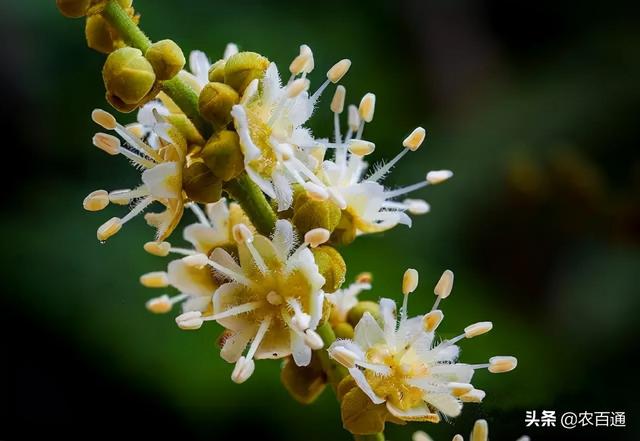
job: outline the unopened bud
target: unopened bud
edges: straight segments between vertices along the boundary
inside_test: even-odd
[[[430,205],[426,201],[419,199],[406,199],[402,202],[407,206],[407,209],[411,214],[416,215],[420,215],[428,213],[430,210]]]
[[[254,52],[240,52],[227,59],[225,65],[225,69],[224,82],[235,89],[241,95],[252,80],[262,78],[269,64],[268,59]]]
[[[173,41],[169,39],[165,39],[153,43],[149,49],[145,52],[145,57],[152,66],[158,80],[169,80],[179,73],[184,66],[186,62],[184,55],[180,47]]]
[[[223,59],[221,59],[212,64],[208,72],[208,80],[211,82],[215,82],[224,83],[224,74],[226,61]]]
[[[232,107],[239,102],[239,96],[235,89],[223,83],[213,82],[206,84],[200,93],[198,102],[200,113],[204,118],[215,126],[220,128],[224,127],[230,123],[232,119],[231,112]]]
[[[194,162],[183,169],[182,180],[182,187],[190,200],[199,203],[211,203],[216,202],[221,198],[223,181],[214,175],[204,162]]]
[[[152,66],[139,49],[128,47],[123,47],[113,52],[108,56],[103,69],[103,78],[106,89],[109,95],[127,105],[138,105],[152,89],[156,80],[156,76]]]
[[[56,0],[56,4],[61,13],[66,17],[71,18],[79,18],[85,16],[92,2],[91,0]]]
[[[99,14],[92,14],[87,17],[85,23],[85,36],[88,47],[104,54],[109,54],[118,48],[123,43],[116,30]]]
[[[215,133],[211,136],[198,156],[202,158],[204,162],[214,175],[225,182],[229,181],[240,175],[244,170],[244,157],[240,146],[238,134],[234,131],[230,130],[222,130]]]
[[[365,313],[369,313],[374,319],[378,320],[380,317],[380,311],[378,302],[368,301],[359,301],[354,307],[350,309],[347,315],[347,321],[355,328],[364,315]]]
[[[337,250],[330,246],[324,245],[312,249],[314,260],[318,268],[319,272],[323,277],[325,282],[322,288],[324,292],[329,293],[336,292],[344,282],[346,273],[346,265],[343,258]]]

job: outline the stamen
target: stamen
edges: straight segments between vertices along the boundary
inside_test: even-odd
[[[146,197],[137,203],[133,209],[129,211],[126,216],[121,219],[121,224],[124,224],[132,219],[139,214],[155,200],[151,197]]]
[[[205,254],[197,253],[184,257],[182,260],[189,265],[200,267],[206,265],[210,266],[222,274],[239,283],[246,286],[253,286],[253,282],[242,274],[236,272],[210,259]]]
[[[87,195],[83,201],[83,208],[88,211],[99,211],[105,208],[109,203],[109,197],[108,193],[104,190],[96,190]]]
[[[327,229],[321,228],[316,228],[309,231],[305,234],[304,239],[305,243],[309,244],[313,248],[315,248],[329,240],[331,233]]]
[[[202,326],[203,322],[202,313],[199,311],[190,311],[182,314],[176,317],[175,321],[179,328],[185,330],[197,330]]]
[[[420,215],[428,213],[430,210],[430,205],[426,201],[419,199],[405,199],[403,202],[406,206],[409,212],[414,215]]]
[[[372,280],[372,274],[369,272],[364,272],[359,274],[358,274],[355,279],[356,283],[361,284],[371,284]]]
[[[429,184],[435,185],[443,182],[449,179],[453,176],[453,172],[449,170],[440,170],[438,171],[431,171],[427,173],[426,179]]]
[[[411,268],[406,270],[403,277],[402,290],[405,297],[409,294],[415,291],[417,287],[419,279],[419,273],[414,269]]]
[[[349,105],[348,110],[348,121],[349,131],[353,132],[357,131],[360,125],[360,117],[358,109],[355,105]],[[347,138],[350,138],[350,134],[347,134]]]
[[[434,293],[437,297],[437,298],[432,308],[432,311],[436,310],[441,300],[449,296],[451,292],[453,287],[454,277],[454,273],[450,270],[445,270],[434,288]]]
[[[145,307],[151,312],[157,314],[163,314],[168,312],[172,309],[173,305],[186,299],[189,297],[188,294],[182,294],[172,297],[171,298],[167,294],[151,299],[146,302]]]
[[[308,90],[310,83],[308,79],[304,78],[299,79],[295,80],[287,87],[287,98],[292,99],[298,96],[302,93]]]
[[[431,437],[430,437],[423,431],[417,431],[413,433],[412,437],[412,441],[433,441]]]
[[[291,327],[295,329],[300,332],[303,332],[309,328],[310,324],[310,316],[302,311],[301,306],[298,300],[294,298],[288,298],[287,302],[294,312],[294,315],[291,319]]]
[[[266,305],[263,301],[254,301],[232,307],[225,310],[219,313],[203,318],[204,321],[215,321],[226,318],[246,313],[260,308]]]
[[[508,372],[516,368],[517,364],[517,359],[512,356],[495,356],[490,358],[488,368],[489,372],[494,373],[501,373]]]
[[[461,434],[456,434],[452,439],[452,441],[464,441],[464,439]]]
[[[356,365],[372,371],[380,375],[386,376],[391,373],[391,369],[387,365],[374,363],[370,363],[366,361],[360,360],[356,360],[355,363]]]
[[[97,124],[108,130],[115,130],[117,123],[115,117],[108,112],[101,109],[94,109],[91,114],[92,120]]]
[[[151,241],[144,244],[144,250],[150,254],[158,256],[163,257],[168,255],[171,249],[171,244],[168,242],[159,242]]]
[[[371,154],[375,149],[375,144],[371,142],[366,141],[359,139],[354,140],[350,140],[348,143],[348,150],[353,154],[359,156],[365,156]]]
[[[117,233],[121,228],[123,223],[121,219],[117,217],[113,217],[99,227],[97,231],[97,237],[99,241],[104,242],[109,238]]]
[[[328,199],[329,195],[328,191],[324,188],[318,185],[311,182],[304,183],[304,187],[309,197],[314,200],[320,201],[324,201]]]
[[[480,419],[475,422],[470,437],[470,441],[488,441],[488,435],[489,431],[487,421],[483,419]]]
[[[248,359],[252,359],[268,330],[272,320],[273,316],[268,314],[263,320],[260,325],[248,351],[246,357]]]
[[[327,78],[330,82],[335,84],[341,80],[348,71],[351,65],[351,60],[347,59],[342,59],[331,67],[327,73]]]
[[[348,369],[354,368],[356,364],[355,364],[358,357],[354,352],[347,349],[341,346],[337,346],[332,348],[328,351],[331,358],[338,362],[343,366]]]
[[[417,128],[413,130],[409,136],[407,136],[403,142],[403,146],[408,149],[412,151],[416,151],[421,145],[426,137],[426,133],[425,129],[421,127],[417,127]]]
[[[244,224],[241,223],[236,225],[232,228],[232,233],[235,241],[239,243],[249,243],[253,241],[253,234],[249,228]]]
[[[474,389],[472,384],[467,383],[451,382],[447,385],[452,395],[459,397],[468,393]]]
[[[488,332],[492,329],[493,325],[489,320],[484,322],[479,322],[465,327],[464,332],[464,338],[472,338],[484,334]]]
[[[197,203],[193,202],[187,204],[187,207],[191,209],[198,219],[200,223],[209,227],[211,227],[212,226],[204,212],[199,206]]]
[[[423,317],[423,327],[426,332],[434,332],[443,320],[444,315],[441,310],[432,310]]]
[[[461,401],[465,402],[478,403],[479,403],[483,400],[486,395],[486,394],[483,390],[475,389],[474,389],[469,392],[459,397]]]
[[[367,178],[367,181],[377,182],[386,176],[386,175],[395,165],[410,149],[405,148],[399,153],[391,160],[383,165],[375,171],[372,175]]]
[[[372,120],[374,115],[375,109],[376,96],[372,93],[367,93],[362,99],[360,103],[358,111],[361,119],[365,122],[370,123]]]
[[[255,369],[255,362],[251,359],[241,356],[236,363],[233,370],[231,377],[232,381],[238,384],[245,382],[253,373]]]
[[[140,277],[140,283],[144,286],[150,288],[163,288],[168,286],[169,284],[168,274],[163,271],[157,271],[144,274]]]
[[[324,343],[322,339],[318,333],[311,329],[307,329],[304,333],[304,340],[307,345],[313,350],[319,350],[324,347]]]
[[[109,193],[109,198],[110,202],[119,205],[127,205],[134,199],[146,196],[149,194],[148,190],[145,186],[141,186],[137,188],[132,190],[127,189],[121,190],[116,190]]]
[[[334,94],[330,107],[331,111],[335,114],[340,114],[343,112],[346,93],[346,90],[344,86],[338,85]],[[335,141],[338,143],[340,141]]]
[[[98,132],[93,136],[92,141],[94,145],[107,153],[111,155],[116,155],[120,153],[120,142],[118,138],[112,135],[106,134],[107,133]]]

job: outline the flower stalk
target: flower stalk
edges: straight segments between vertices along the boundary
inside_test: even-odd
[[[225,187],[225,191],[240,204],[252,223],[261,234],[268,236],[272,233],[276,220],[275,214],[262,192],[245,172],[235,179],[228,182]]]

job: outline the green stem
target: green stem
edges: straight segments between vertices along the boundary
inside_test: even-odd
[[[333,330],[327,321],[316,329],[316,331],[320,336],[324,343],[324,348],[321,350],[316,352],[321,362],[322,367],[326,374],[328,380],[335,392],[337,392],[337,388],[339,384],[348,374],[347,370],[342,366],[331,360],[326,349],[336,340],[336,337]]]
[[[276,216],[272,208],[261,190],[249,177],[246,173],[242,173],[240,176],[226,183],[225,190],[229,195],[239,203],[259,233],[268,237],[273,232],[276,220]]]
[[[161,86],[165,92],[193,123],[203,136],[204,138],[208,138],[212,132],[211,126],[203,119],[199,113],[198,100],[198,94],[188,85],[177,76],[170,80],[164,81]],[[152,43],[151,41],[124,10],[116,0],[110,0],[105,6],[101,13],[104,19],[108,21],[118,32],[127,45],[140,49],[144,53],[148,50]]]

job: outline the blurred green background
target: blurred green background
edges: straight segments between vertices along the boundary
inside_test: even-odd
[[[201,49],[217,60],[229,40],[287,66],[302,42],[312,46],[317,63],[311,82],[321,82],[324,69],[345,56],[354,62],[345,82],[349,101],[356,102],[368,90],[377,93],[376,115],[364,135],[378,144],[374,159],[395,155],[404,136],[418,124],[429,129],[428,142],[398,166],[387,182],[392,186],[417,182],[428,169],[451,168],[456,178],[419,194],[431,203],[433,212],[385,234],[361,238],[343,251],[351,278],[363,270],[374,273],[374,289],[365,298],[400,297],[400,279],[407,266],[421,270],[421,291],[411,299],[410,310],[418,314],[432,304],[431,288],[444,268],[456,271],[454,294],[444,302],[443,337],[452,336],[471,321],[494,320],[494,332],[463,345],[462,360],[479,363],[496,354],[515,354],[520,361],[517,371],[500,376],[479,371],[473,383],[488,392],[483,406],[467,405],[461,417],[451,423],[387,426],[390,441],[408,441],[413,430],[427,430],[438,441],[469,430],[476,417],[488,419],[493,439],[510,440],[527,433],[534,439],[639,439],[634,427],[638,398],[631,358],[637,354],[640,252],[639,76],[640,72],[638,8],[621,2],[418,1],[335,1],[313,2],[236,0],[232,2],[135,0],[143,28],[153,39],[172,38],[186,50]],[[333,395],[328,391],[312,406],[295,403],[278,382],[279,362],[260,362],[253,378],[241,386],[229,380],[232,366],[220,360],[215,342],[220,329],[210,325],[198,332],[179,332],[170,316],[155,316],[145,312],[144,301],[157,293],[137,284],[140,273],[162,268],[166,262],[143,252],[140,245],[153,234],[140,218],[103,246],[95,240],[95,227],[120,211],[115,206],[98,215],[82,211],[81,200],[91,189],[127,187],[140,179],[123,158],[110,158],[91,146],[91,109],[106,106],[100,72],[104,56],[85,48],[82,21],[62,18],[52,1],[27,0],[0,4],[0,35],[3,40],[1,78],[4,162],[2,217],[2,361],[0,439],[20,438],[29,435],[179,437],[185,439],[347,440]],[[627,429],[524,428],[525,409],[567,411],[627,411]],[[328,135],[331,125],[327,95],[311,125],[317,135]]]

